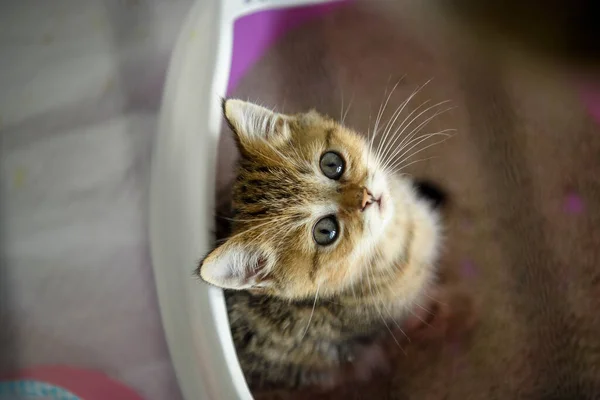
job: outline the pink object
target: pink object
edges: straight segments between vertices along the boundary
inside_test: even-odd
[[[5,381],[20,381],[27,380],[45,383],[62,388],[84,400],[144,400],[139,395],[124,385],[110,378],[102,373],[94,371],[63,366],[45,366],[18,371],[14,373],[5,374],[0,376],[0,382]]]
[[[564,204],[564,209],[566,213],[573,214],[580,214],[583,210],[584,206],[582,198],[578,194],[572,193],[566,196]]]
[[[462,266],[461,271],[463,276],[470,279],[476,277],[477,273],[475,266],[473,262],[469,260],[466,260],[462,262]]]
[[[308,6],[260,11],[238,19],[234,23],[234,36],[231,65],[229,80],[227,90],[228,95],[235,88],[239,81],[253,64],[260,59],[264,52],[286,33],[292,29],[310,20],[323,15],[338,7],[347,1],[339,0],[335,2]]]
[[[592,117],[596,122],[600,124],[600,85],[596,84],[581,90],[581,96],[582,100],[588,111]]]

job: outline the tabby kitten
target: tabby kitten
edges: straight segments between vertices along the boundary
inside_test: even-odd
[[[368,345],[381,333],[388,334],[406,317],[410,307],[424,300],[424,292],[433,283],[440,236],[438,217],[431,204],[418,195],[413,183],[405,177],[391,174],[376,156],[365,138],[342,125],[314,111],[297,115],[283,115],[244,101],[230,99],[222,101],[224,116],[234,134],[240,154],[233,190],[233,219],[231,235],[199,264],[197,272],[205,282],[225,289],[232,333],[240,363],[251,388],[265,387],[292,388],[308,385],[330,385],[338,382],[340,368],[353,360],[358,375],[361,368],[375,368],[379,355]]]

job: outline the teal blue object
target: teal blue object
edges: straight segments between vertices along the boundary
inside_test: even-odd
[[[32,399],[39,400],[82,400],[81,398],[64,389],[44,382],[40,382],[32,380],[16,380],[14,381],[8,381],[0,382],[0,400],[28,400]]]

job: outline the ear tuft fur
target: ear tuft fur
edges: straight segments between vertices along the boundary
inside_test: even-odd
[[[245,146],[257,141],[267,141],[276,145],[289,140],[290,136],[290,129],[288,117],[252,103],[236,99],[224,99],[222,102],[223,114],[229,125],[235,134],[240,145]]]
[[[200,264],[197,270],[198,275],[207,283],[226,289],[238,290],[264,287],[269,285],[268,273],[273,265],[271,257],[268,252],[257,248],[250,249],[234,244],[226,243],[212,251]]]

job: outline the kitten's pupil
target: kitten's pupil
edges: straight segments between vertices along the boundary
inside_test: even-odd
[[[313,238],[318,245],[325,246],[332,244],[337,238],[339,229],[337,219],[332,215],[321,218],[316,224],[313,230]]]
[[[338,180],[342,175],[344,171],[345,163],[343,159],[339,154],[335,152],[330,151],[325,153],[321,156],[320,163],[320,167],[324,175],[329,178],[334,180]]]

